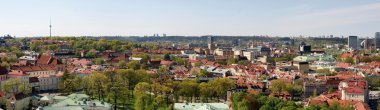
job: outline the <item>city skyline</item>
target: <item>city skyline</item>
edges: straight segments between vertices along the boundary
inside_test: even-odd
[[[52,23],[52,36],[140,36],[158,34],[161,36],[165,33],[169,36],[174,35],[195,36],[208,35],[230,35],[234,36],[245,35],[293,36],[317,36],[326,35],[343,36],[374,37],[374,32],[379,32],[380,26],[380,1],[376,0],[372,1],[368,0],[362,1],[349,0],[342,2],[337,0],[331,1],[308,1],[304,0],[298,1],[293,0],[285,1],[251,1],[241,0],[237,1],[219,0],[213,0],[203,1],[199,0],[191,1],[176,1],[172,0],[152,1],[115,1],[111,2],[103,1],[60,1],[56,0],[50,1],[40,1],[36,0],[24,1],[2,1],[4,10],[0,10],[6,17],[1,18],[0,23],[2,26],[0,34],[8,34],[19,37],[30,36],[49,36],[49,21],[51,17]]]

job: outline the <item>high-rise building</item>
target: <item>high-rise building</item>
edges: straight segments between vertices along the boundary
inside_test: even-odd
[[[232,42],[233,46],[240,46],[241,40],[242,39],[234,39]]]
[[[299,50],[301,54],[306,53],[310,53],[311,51],[311,45],[306,45],[305,41],[304,43],[303,41],[299,46]]]
[[[209,36],[208,39],[208,44],[214,44],[215,38],[213,36]]]
[[[354,50],[358,49],[358,37],[356,36],[349,36],[348,39],[348,47],[352,49],[356,49]]]
[[[290,45],[293,46],[295,45],[295,39],[291,39],[290,41]]]
[[[375,42],[374,41],[375,39],[366,38],[364,39],[361,41],[360,40],[360,44],[361,48],[366,49],[374,49],[375,43],[374,45]]]
[[[375,45],[375,48],[378,49],[380,48],[380,32],[376,32],[375,35],[375,43],[374,41]]]

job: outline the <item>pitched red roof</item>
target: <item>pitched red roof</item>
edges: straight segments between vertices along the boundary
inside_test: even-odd
[[[352,53],[344,53],[339,56],[342,58],[354,57],[354,54]]]
[[[41,55],[37,60],[36,64],[39,65],[55,65],[62,64],[62,62],[61,62],[57,59],[49,55]]]
[[[174,62],[171,61],[161,60],[160,64],[163,65],[170,65]]]
[[[337,63],[336,66],[339,67],[346,68],[352,66],[350,63],[346,63],[340,62],[341,63]]]
[[[343,89],[348,93],[353,94],[364,94],[364,92],[365,90],[361,88],[357,87],[347,87]]]

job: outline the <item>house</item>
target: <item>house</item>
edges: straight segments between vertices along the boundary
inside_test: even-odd
[[[305,98],[307,98],[314,95],[319,95],[326,91],[327,90],[326,85],[326,81],[317,79],[307,79],[307,77],[303,83],[303,90],[304,94],[303,94]]]
[[[38,77],[29,77],[29,84],[30,84],[32,88],[32,92],[35,92],[39,90],[40,84],[39,86],[39,81]]]
[[[64,71],[65,67],[65,66],[61,61],[54,57],[49,55],[40,55],[37,60],[35,64],[39,66],[54,66],[54,69],[58,71]]]
[[[27,66],[17,67],[13,67],[9,73],[9,77],[17,77],[22,79],[26,81],[32,81],[32,86],[34,85],[35,88],[34,89],[38,91],[41,90],[53,90],[58,89],[58,84],[61,80],[61,76],[64,74],[62,72],[58,71],[55,70],[55,66],[50,66],[46,65],[44,66]],[[38,81],[36,81],[32,78],[32,80],[30,80],[30,77],[36,77],[38,78]],[[37,82],[38,82],[38,84],[34,84]]]
[[[160,62],[160,66],[161,65],[169,67],[173,65],[173,61],[161,60]]]
[[[360,79],[356,79],[352,78],[352,79],[345,80],[340,82],[339,85],[339,90],[341,90],[342,97],[340,98],[343,100],[353,100],[367,102],[369,98],[368,85],[366,80]]]
[[[30,109],[29,106],[31,98],[32,97],[25,97],[25,95],[20,94],[8,93],[4,92],[0,92],[0,99],[4,99],[6,100],[5,105],[1,105],[0,107],[5,109],[6,110],[8,109],[13,110],[23,110]]]

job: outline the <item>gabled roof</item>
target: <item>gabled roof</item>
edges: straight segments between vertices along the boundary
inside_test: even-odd
[[[36,64],[39,65],[55,65],[62,64],[62,62],[61,62],[57,59],[49,55],[41,55],[37,60]]]
[[[163,65],[170,65],[174,62],[171,61],[161,60],[160,64]]]
[[[346,88],[343,89],[348,93],[353,94],[364,94],[364,92],[365,90],[361,88],[357,87],[348,87]]]

